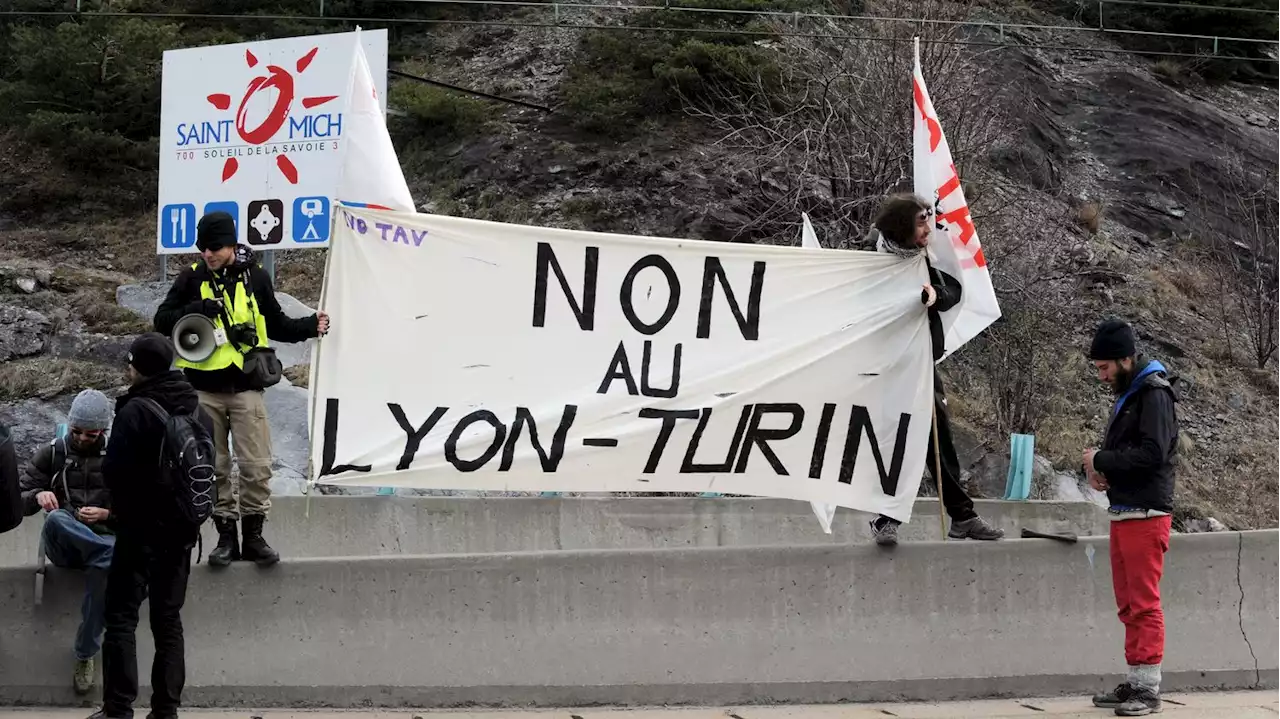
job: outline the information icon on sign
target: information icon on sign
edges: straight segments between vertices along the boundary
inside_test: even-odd
[[[330,231],[330,200],[326,197],[301,197],[294,200],[292,216],[292,238],[295,243],[323,243],[329,239]]]
[[[194,204],[172,204],[161,207],[160,216],[160,234],[161,248],[182,249],[194,247],[196,240],[196,210]]]

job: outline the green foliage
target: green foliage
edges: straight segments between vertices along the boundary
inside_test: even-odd
[[[682,99],[712,105],[716,98],[742,89],[747,83],[770,82],[777,72],[770,51],[755,44],[770,35],[758,16],[723,13],[682,12],[678,10],[650,10],[628,17],[628,26],[662,29],[668,32],[600,30],[584,34],[573,62],[561,86],[561,98],[574,126],[588,132],[617,137],[634,133],[639,118],[680,110]],[[769,1],[763,0],[702,0],[680,4],[684,7],[730,10],[788,12],[813,8],[808,0]]]
[[[402,79],[390,86],[388,102],[399,110],[405,113],[405,117],[396,119],[397,131],[408,129],[414,134],[424,135],[435,140],[449,139],[468,136],[476,133],[483,128],[489,109],[484,101],[461,93],[412,80]],[[413,127],[407,128],[401,126],[407,123]]]
[[[1097,27],[1100,21],[1108,29],[1204,36],[1209,39],[1168,38],[1157,35],[1133,35],[1116,33],[1110,36],[1123,46],[1134,50],[1199,54],[1203,58],[1178,58],[1184,71],[1189,70],[1211,81],[1238,80],[1276,82],[1278,65],[1265,54],[1274,51],[1278,30],[1275,0],[1222,0],[1207,4],[1201,0],[1165,0],[1181,7],[1150,7],[1104,3],[1100,10],[1097,4],[1079,4],[1071,0],[1039,0],[1041,4],[1060,14],[1074,17],[1087,26]],[[1215,46],[1213,37],[1269,40],[1271,44],[1219,40]],[[1216,8],[1239,8],[1271,12],[1242,12]],[[1173,67],[1165,66],[1163,75]]]

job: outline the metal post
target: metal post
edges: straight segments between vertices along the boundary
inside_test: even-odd
[[[265,251],[261,253],[262,262],[261,263],[262,268],[266,271],[273,284],[275,283],[275,255],[274,251]]]
[[[162,283],[168,281],[167,272],[167,262],[168,256],[164,254],[158,254],[158,281]]]
[[[1099,0],[1098,6],[1099,10],[1099,29],[1101,30],[1105,29],[1103,21],[1103,8],[1104,2],[1103,0]]]
[[[1219,47],[1219,38],[1215,36],[1214,38],[1213,53],[1216,57],[1218,55]]]
[[[325,12],[324,11],[324,0],[319,0],[319,13],[320,17],[324,17]]]

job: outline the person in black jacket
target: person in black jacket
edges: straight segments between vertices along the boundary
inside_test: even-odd
[[[213,423],[202,410],[195,390],[180,372],[171,370],[175,350],[166,338],[153,332],[140,335],[131,345],[127,371],[132,388],[117,400],[116,413],[102,469],[113,503],[117,539],[107,581],[103,659],[103,708],[90,719],[131,719],[138,690],[136,631],[141,603],[149,597],[151,630],[155,644],[152,672],[151,719],[175,719],[185,679],[183,628],[180,613],[185,601],[192,549],[197,541],[198,529],[177,515],[174,502],[164,486],[159,462],[166,427],[159,414],[140,399],[150,399],[170,414],[199,413],[201,423],[210,429]]]
[[[238,245],[234,219],[224,211],[203,216],[197,226],[197,244],[203,259],[181,272],[154,316],[155,330],[169,337],[180,318],[190,314],[203,314],[228,335],[228,342],[216,348],[210,357],[201,362],[178,361],[214,423],[217,496],[213,520],[220,536],[216,547],[209,555],[210,566],[220,567],[242,558],[265,566],[278,562],[279,554],[263,539],[262,530],[269,508],[272,459],[271,439],[263,392],[252,387],[243,369],[247,352],[255,347],[266,347],[269,339],[281,342],[301,342],[328,331],[329,318],[323,312],[304,318],[290,318],[280,309],[269,275],[257,264],[251,249]],[[230,477],[229,434],[234,440],[239,478],[238,492],[234,491]],[[243,547],[239,542],[237,522],[243,518]]]
[[[1114,591],[1120,620],[1125,626],[1125,654],[1129,672],[1126,681],[1110,692],[1093,697],[1095,706],[1114,709],[1119,716],[1141,716],[1161,711],[1159,692],[1165,635],[1159,588],[1171,531],[1178,430],[1175,403],[1179,400],[1166,368],[1159,362],[1137,354],[1133,327],[1122,321],[1110,318],[1099,326],[1089,353],[1101,381],[1110,385],[1117,397],[1108,422],[1102,448],[1083,451],[1084,467],[1092,488],[1107,492],[1110,505],[1110,553]]]
[[[81,612],[82,618],[75,639],[76,662],[73,675],[73,687],[78,694],[88,694],[94,683],[94,659],[100,650],[104,618],[105,587],[115,541],[111,514],[112,500],[101,470],[107,437],[106,433],[112,422],[112,402],[101,391],[86,389],[75,396],[68,415],[68,432],[41,447],[27,463],[21,483],[25,514],[33,515],[42,510],[48,512],[42,530],[42,543],[49,561],[55,566],[83,570],[87,579]]]
[[[924,256],[930,282],[922,286],[921,301],[927,312],[934,363],[945,355],[945,337],[940,313],[953,309],[961,300],[962,287],[954,277],[933,267],[928,258],[927,249],[932,229],[932,208],[922,199],[912,194],[896,194],[885,199],[874,221],[871,235],[875,240],[877,250],[910,259]],[[960,465],[951,430],[945,389],[934,364],[934,407],[936,418],[938,455],[935,457],[935,440],[932,431],[927,445],[927,467],[931,474],[941,465],[941,499],[951,519],[948,537],[954,539],[998,540],[1004,536],[1004,530],[992,526],[975,512],[973,503],[960,484]],[[882,515],[871,522],[872,533],[879,546],[897,545],[899,521]]]

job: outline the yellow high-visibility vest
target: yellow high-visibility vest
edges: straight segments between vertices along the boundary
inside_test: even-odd
[[[266,347],[268,343],[265,320],[259,311],[256,300],[249,288],[249,275],[247,270],[241,279],[232,283],[230,287],[224,287],[221,294],[224,306],[233,324],[252,323],[255,327],[258,342],[257,346]],[[209,371],[218,370],[234,365],[239,368],[243,368],[244,354],[229,341],[217,347],[210,357],[199,363],[191,362],[180,358],[175,362],[178,367]],[[200,284],[200,299],[214,299],[218,297],[218,292],[212,281],[206,280]],[[226,330],[222,316],[211,318],[215,327]],[[198,268],[199,263],[194,263],[193,269]],[[229,288],[231,294],[226,293]]]

